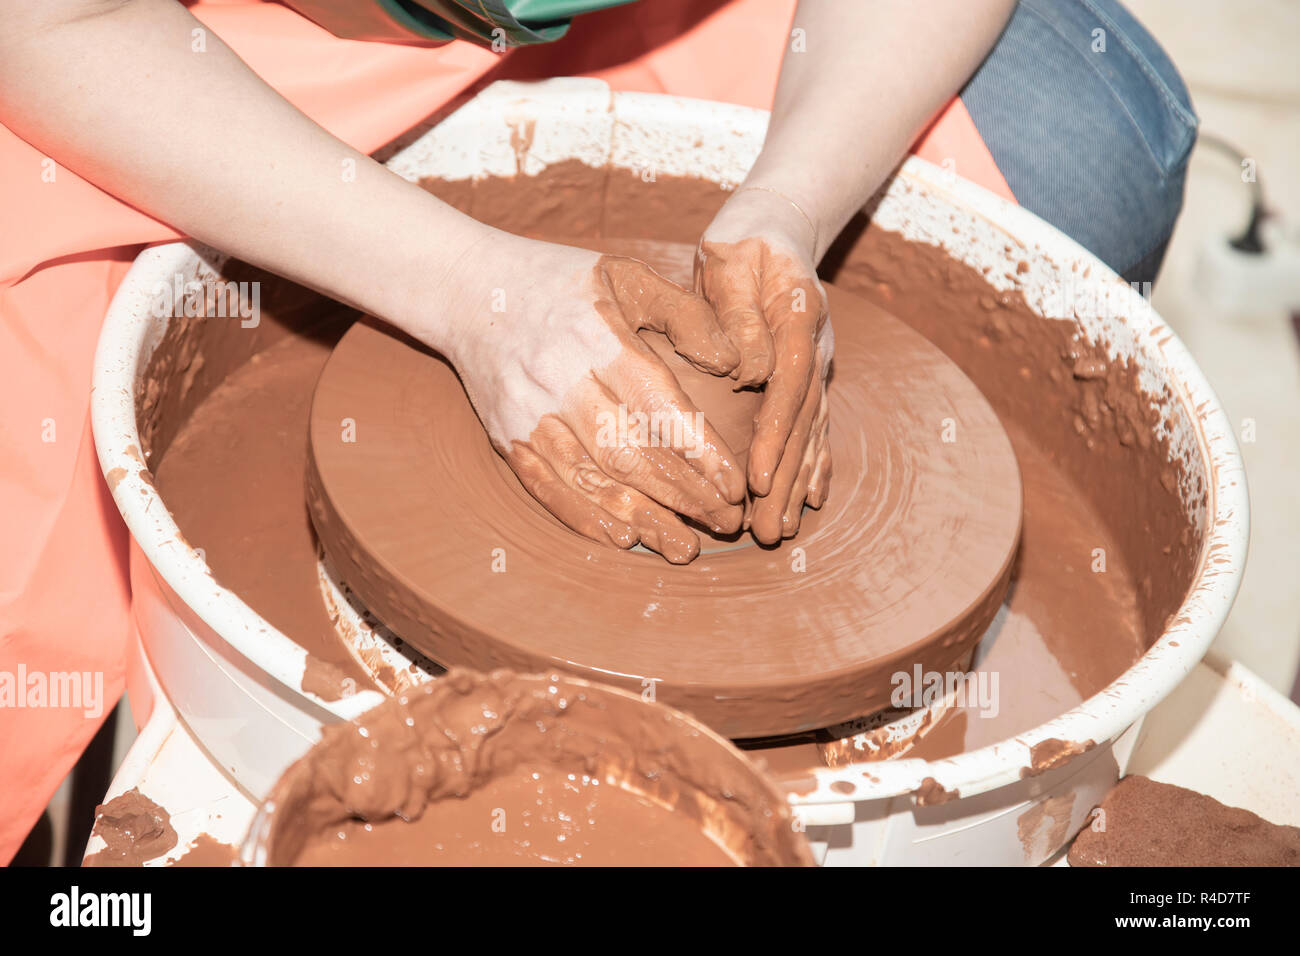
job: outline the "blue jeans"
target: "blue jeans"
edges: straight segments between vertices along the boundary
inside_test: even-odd
[[[1142,26],[1115,0],[1021,0],[1002,37],[960,95],[1018,202],[1075,239],[1131,283],[1153,281],[1182,204],[1187,161],[1195,140],[1197,121],[1186,87],[1169,58]]]

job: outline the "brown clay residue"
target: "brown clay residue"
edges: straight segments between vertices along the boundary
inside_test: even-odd
[[[308,653],[301,683],[301,689],[327,701],[336,701],[355,693],[358,688],[356,680],[348,671],[333,662],[325,660]]]
[[[958,789],[946,790],[934,777],[925,777],[920,787],[912,792],[917,805],[921,807],[928,807],[941,805],[960,798],[960,793]]]
[[[1072,792],[1046,798],[1035,803],[1017,818],[1018,836],[1024,851],[1026,861],[1034,862],[1043,860],[1064,844],[1069,834],[1074,800]]]
[[[105,474],[106,481],[111,491],[115,491],[118,486],[127,473],[126,469],[121,467],[114,467]]]
[[[179,858],[168,865],[175,867],[228,867],[236,865],[238,858],[238,848],[217,840],[209,834],[202,833],[189,843],[187,851]]]
[[[864,720],[855,721],[829,729],[816,745],[826,766],[840,768],[857,763],[884,760],[910,752],[929,730],[937,712],[942,722],[942,710],[927,709],[911,733],[900,735],[891,734],[891,722],[907,717],[909,711],[890,708]],[[969,669],[969,660],[957,663],[961,670]]]
[[[349,653],[322,601],[316,563],[317,549],[302,491],[306,452],[306,426],[312,386],[346,320],[340,306],[325,299],[293,300],[288,282],[267,279],[263,285],[263,319],[256,330],[214,319],[187,327],[187,320],[174,320],[149,367],[149,375],[178,375],[191,346],[209,350],[202,375],[183,390],[178,382],[156,383],[153,435],[157,485],[187,544],[201,548],[215,581],[235,592],[256,612],[308,652],[303,688],[325,700],[338,700],[352,691],[374,687],[373,681]],[[278,336],[264,351],[251,351],[279,327]],[[171,336],[184,326],[195,343]],[[288,310],[289,316],[268,311],[268,301]],[[281,322],[289,323],[298,334],[290,337]],[[224,368],[225,380],[209,380]]]
[[[144,795],[135,787],[97,808],[92,835],[101,837],[106,844],[103,849],[85,858],[83,866],[137,866],[166,854],[177,845],[178,838],[167,811]]]
[[[518,122],[511,123],[510,145],[515,155],[517,174],[523,174],[526,158],[532,147],[535,131],[536,120],[529,119]]]
[[[1072,742],[1051,738],[1034,745],[1030,752],[1030,765],[1021,768],[1020,775],[1022,779],[1037,776],[1064,764],[1076,757],[1093,749],[1096,745],[1095,741]]]
[[[1154,435],[1174,399],[1172,392],[1150,395],[1139,384],[1138,368],[1121,358],[1110,358],[1106,341],[1089,341],[1068,318],[1045,318],[1032,310],[1020,291],[995,291],[981,274],[936,246],[907,242],[859,217],[845,230],[822,265],[836,282],[886,306],[937,344],[971,377],[1006,423],[1019,456],[1027,438],[1037,454],[1078,481],[1078,492],[1100,519],[1115,548],[1107,548],[1108,572],[1120,567],[1136,584],[1135,612],[1145,650],[1161,635],[1166,619],[1179,607],[1190,585],[1201,546],[1202,530],[1192,526],[1174,478],[1183,465],[1171,462],[1168,443]],[[1080,647],[1089,649],[1098,630],[1086,628]],[[1091,553],[1077,556],[1077,567],[1089,567]],[[1196,489],[1203,503],[1207,492],[1202,481]],[[1099,534],[1093,548],[1110,544]],[[1081,606],[1080,621],[1090,613]]]
[[[1300,866],[1300,828],[1273,824],[1244,809],[1229,807],[1206,795],[1139,776],[1124,777],[1093,813],[1093,823],[1077,836],[1068,855],[1070,866]]]

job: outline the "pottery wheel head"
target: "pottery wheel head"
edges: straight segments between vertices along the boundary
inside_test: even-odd
[[[828,285],[837,348],[830,392],[834,482],[821,510],[806,510],[799,534],[770,549],[744,540],[708,543],[694,563],[675,567],[649,551],[617,551],[576,536],[535,502],[492,448],[454,372],[441,358],[371,322],[359,322],[342,338],[321,375],[313,400],[307,485],[312,518],[330,562],[360,602],[398,636],[441,665],[539,672],[556,668],[634,690],[688,711],[729,738],[792,734],[846,721],[889,708],[893,675],[915,668],[942,673],[961,670],[1004,597],[1021,531],[1021,483],[1014,452],[992,408],[960,369],[910,327],[866,302]],[[746,444],[760,397],[687,366],[659,335],[647,337],[728,443]],[[604,251],[638,255],[668,277],[689,282],[690,246],[621,243]]]

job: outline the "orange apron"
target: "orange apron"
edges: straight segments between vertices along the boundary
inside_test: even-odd
[[[79,707],[17,706],[0,693],[0,865],[12,856],[123,690],[128,647],[133,633],[126,568],[127,536],[98,468],[89,425],[90,377],[98,329],[110,298],[141,245],[180,238],[174,230],[88,184],[0,126],[0,208],[5,210],[6,228],[0,230],[0,523],[6,542],[0,550],[0,692],[23,675],[79,672],[103,675],[99,713]],[[769,108],[795,0],[654,0],[580,17],[562,41],[501,56],[463,42],[428,48],[340,40],[285,7],[259,0],[202,0],[189,8],[262,77],[314,120],[362,152],[373,151],[485,76],[525,79],[551,75],[584,75],[603,78],[615,89],[660,92]],[[936,162],[953,159],[965,175],[1009,199],[1014,199],[959,99],[954,101],[919,142],[915,151]],[[744,50],[743,65],[717,56],[727,49]],[[147,713],[145,702],[136,700],[135,714]]]

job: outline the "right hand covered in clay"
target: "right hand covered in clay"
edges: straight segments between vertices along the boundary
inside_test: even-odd
[[[456,330],[439,345],[457,369],[468,394],[493,443],[527,490],[566,526],[590,538],[627,549],[640,542],[675,564],[691,561],[700,551],[699,537],[678,517],[683,514],[721,534],[736,532],[742,522],[745,479],[730,449],[685,395],[670,370],[636,334],[640,328],[663,332],[684,359],[713,374],[728,375],[740,358],[705,301],[663,278],[640,261],[494,233],[463,258],[450,302]]]
[[[731,375],[739,387],[765,386],[749,457],[748,484],[755,496],[749,520],[750,531],[763,544],[774,544],[797,533],[804,504],[818,509],[826,500],[831,474],[827,382],[835,347],[825,291],[817,276],[814,259],[817,236],[811,222],[788,198],[760,188],[739,189],[712,221],[702,237],[696,263],[696,285],[716,310],[723,327],[742,355]]]

